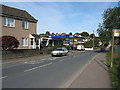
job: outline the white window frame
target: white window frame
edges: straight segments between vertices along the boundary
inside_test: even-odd
[[[22,46],[28,46],[28,38],[23,37],[22,40]]]
[[[25,29],[29,29],[29,22],[25,20],[23,20],[22,23],[22,28]],[[23,25],[23,21],[24,23],[24,28]]]
[[[15,19],[14,18],[4,17],[3,18],[3,26],[14,27],[15,27]],[[12,22],[9,20],[13,20],[13,22]],[[5,23],[6,23],[6,24],[5,25]]]

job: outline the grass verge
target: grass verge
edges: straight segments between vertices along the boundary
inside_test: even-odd
[[[112,87],[113,88],[119,88],[119,83],[120,81],[118,77],[119,76],[118,73],[118,60],[115,59],[117,58],[114,58],[113,63],[113,67],[112,68],[110,67],[109,70],[110,72],[109,73],[111,81]],[[106,56],[107,62],[107,64],[109,67],[111,62],[111,52],[107,52]]]

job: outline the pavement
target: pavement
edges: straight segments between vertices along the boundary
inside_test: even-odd
[[[73,80],[71,84],[70,84],[65,88],[111,88],[111,85],[109,76],[109,72],[106,62],[106,53],[100,53],[96,55],[89,63],[84,66],[83,70],[79,72],[79,75],[77,75],[75,80]]]

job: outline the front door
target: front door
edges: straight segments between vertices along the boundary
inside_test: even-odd
[[[39,40],[40,39],[36,38],[36,49],[39,49],[40,45],[39,44]]]
[[[34,38],[30,38],[30,48],[33,49],[34,49]]]

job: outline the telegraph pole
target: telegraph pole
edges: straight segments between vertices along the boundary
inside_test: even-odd
[[[94,48],[94,29],[93,31],[93,50]]]
[[[113,60],[114,48],[114,28],[112,31],[112,47],[111,60],[111,68],[113,65]]]

